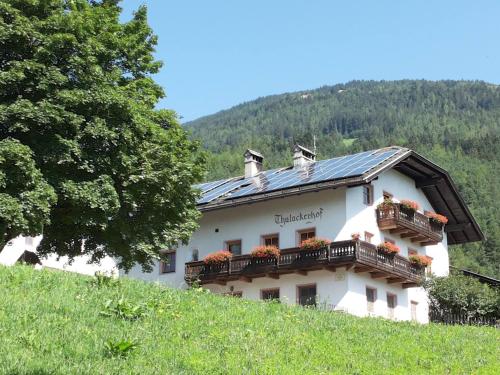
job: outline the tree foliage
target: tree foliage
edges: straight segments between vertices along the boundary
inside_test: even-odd
[[[50,223],[49,215],[51,205],[56,202],[56,196],[54,190],[44,179],[41,172],[37,169],[30,149],[16,140],[10,139],[0,140],[0,248],[4,247],[9,240],[21,234],[34,235],[41,233],[43,225]]]
[[[0,139],[11,138],[30,148],[35,165],[57,195],[57,203],[51,206],[49,220],[45,220],[44,237],[38,251],[42,254],[54,253],[71,257],[86,253],[96,262],[108,254],[120,260],[120,266],[127,269],[137,262],[147,269],[161,249],[187,239],[196,226],[196,193],[190,186],[202,177],[203,155],[198,152],[198,144],[189,139],[172,111],[154,109],[164,92],[151,77],[162,65],[152,57],[157,39],[148,25],[145,7],[140,7],[130,22],[121,23],[119,19],[121,10],[116,0],[89,1],[79,0],[0,0]]]
[[[314,134],[317,138],[318,158],[322,159],[355,152],[393,145],[398,145],[414,149],[448,170],[487,237],[485,242],[451,247],[451,258],[454,265],[500,277],[500,172],[500,87],[485,82],[443,81],[439,82],[406,80],[391,82],[356,81],[304,92],[289,93],[261,98],[186,124],[196,138],[202,139],[204,145],[211,153],[208,160],[209,180],[242,174],[243,170],[242,155],[246,148],[254,148],[265,155],[265,168],[290,165],[292,160],[291,147],[296,142],[312,148]]]
[[[428,293],[431,309],[450,314],[464,315],[470,318],[485,317],[489,317],[500,318],[500,291],[480,282],[476,279],[459,274],[446,277],[435,277],[428,280],[424,285]]]

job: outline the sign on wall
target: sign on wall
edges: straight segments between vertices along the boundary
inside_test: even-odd
[[[318,209],[307,212],[295,212],[287,214],[274,214],[275,224],[280,225],[280,227],[284,227],[286,225],[290,223],[299,222],[304,222],[308,224],[322,219],[323,207]]]

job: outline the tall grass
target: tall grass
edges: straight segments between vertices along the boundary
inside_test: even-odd
[[[0,267],[0,373],[8,374],[342,374],[496,374],[500,368],[499,331],[493,328],[459,327],[392,322],[373,318],[361,319],[342,314],[284,306],[277,303],[254,302],[213,295],[199,290],[179,291],[137,281],[122,279],[117,282],[107,282],[73,274],[47,271],[35,271],[23,265],[10,268]]]

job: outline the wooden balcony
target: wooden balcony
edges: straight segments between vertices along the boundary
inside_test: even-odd
[[[435,223],[422,213],[416,212],[406,208],[400,204],[395,203],[390,206],[376,209],[378,226],[382,230],[389,230],[390,233],[400,235],[401,238],[408,238],[413,242],[418,243],[423,246],[431,245],[435,245],[443,240],[443,226]]]
[[[248,282],[257,277],[267,277],[279,279],[280,275],[295,273],[303,275],[307,275],[309,271],[325,269],[333,272],[340,267],[352,268],[357,273],[367,272],[375,279],[387,279],[387,283],[400,283],[405,288],[416,286],[423,278],[425,270],[410,263],[408,259],[398,255],[392,256],[379,253],[374,245],[361,241],[341,241],[332,243],[329,247],[312,251],[305,251],[298,248],[282,249],[278,258],[253,258],[249,255],[234,256],[230,261],[217,265],[207,265],[202,261],[186,263],[185,278],[188,283],[198,282],[202,284],[212,283],[225,285],[228,281],[241,280]]]

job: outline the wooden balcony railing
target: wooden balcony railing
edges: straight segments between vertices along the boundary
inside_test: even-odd
[[[224,284],[228,281],[239,280],[250,282],[253,278],[264,277],[279,278],[281,274],[296,273],[305,275],[310,271],[322,269],[334,271],[339,267],[353,268],[355,273],[369,272],[373,278],[386,278],[388,283],[400,283],[405,287],[415,286],[422,280],[425,270],[411,263],[408,259],[398,255],[393,256],[380,253],[375,246],[363,241],[339,241],[319,250],[305,251],[298,248],[282,249],[278,258],[253,258],[249,255],[234,256],[230,261],[215,265],[207,265],[202,261],[186,263],[185,278],[188,283],[197,281],[203,284],[213,283]]]
[[[419,243],[423,246],[432,245],[442,241],[443,237],[443,226],[432,221],[428,217],[421,213],[413,211],[397,203],[376,209],[378,226],[382,230],[388,230],[394,234],[399,234],[401,238],[407,238],[414,242]]]

